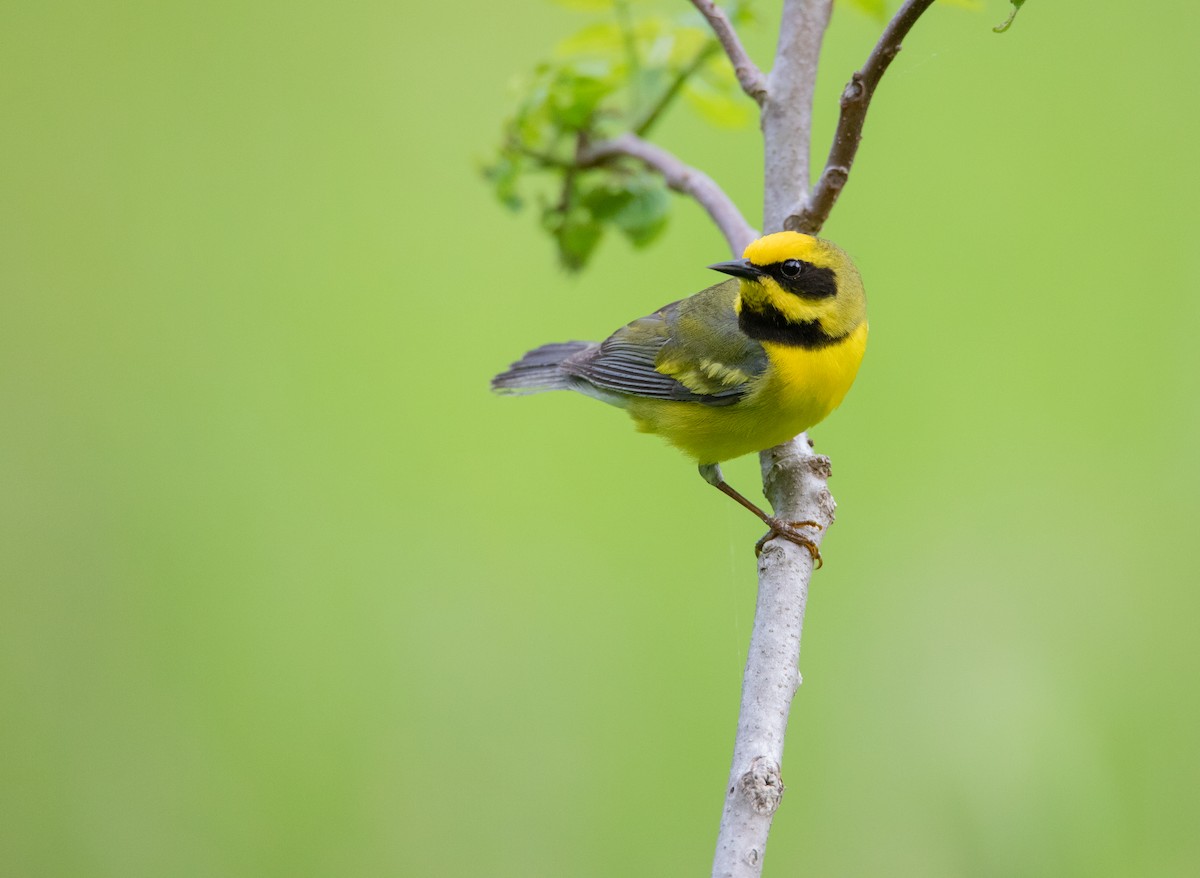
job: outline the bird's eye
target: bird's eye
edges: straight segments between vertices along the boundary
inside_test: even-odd
[[[794,278],[800,275],[803,269],[803,264],[800,260],[790,259],[783,262],[780,267],[781,274],[788,278]]]

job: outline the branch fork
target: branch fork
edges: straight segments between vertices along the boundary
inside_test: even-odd
[[[840,99],[840,117],[827,160],[815,186],[809,189],[809,158],[812,102],[822,41],[833,0],[784,0],[775,64],[767,76],[749,58],[727,14],[712,0],[690,0],[707,21],[732,64],[741,87],[761,108],[765,173],[763,226],[767,232],[785,229],[817,234],[849,178],[874,90],[914,24],[935,0],[907,0],[887,26],[863,67],[852,75]],[[757,602],[742,691],[734,753],[713,867],[713,878],[759,878],[771,823],[784,791],[781,769],[784,742],[792,700],[801,682],[798,662],[814,555],[787,540],[769,540],[759,556]],[[682,84],[681,77],[631,131],[603,141],[579,142],[567,172],[630,159],[661,175],[670,189],[690,196],[707,211],[737,257],[757,234],[730,198],[712,178],[640,136],[653,125]],[[821,526],[811,538],[819,546],[834,519],[836,504],[827,487],[831,462],[815,452],[803,433],[791,441],[759,453],[764,492],[779,519],[815,521]]]
[[[781,774],[783,747],[792,700],[800,684],[799,655],[813,561],[809,553],[781,539],[768,542],[759,558],[759,583],[753,630],[746,664],[732,764],[712,872],[714,878],[758,878],[772,821],[784,790]],[[809,156],[812,100],[822,36],[828,23],[832,0],[784,0],[778,51],[768,80],[769,92],[761,103],[765,153],[764,228],[769,231],[780,228],[817,234],[849,179],[869,105],[880,79],[901,48],[901,41],[933,0],[907,0],[884,31],[862,69],[852,75],[841,96],[839,122],[827,160],[815,186],[809,191]],[[806,434],[759,454],[764,491],[777,517],[812,520],[822,525],[813,538],[819,546],[835,517],[836,504],[826,484],[831,474],[829,459],[815,453]]]

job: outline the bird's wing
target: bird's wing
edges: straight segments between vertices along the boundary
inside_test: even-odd
[[[739,282],[731,280],[669,305],[618,330],[598,346],[566,360],[562,369],[604,390],[636,396],[719,405],[733,404],[747,392],[749,382],[764,371],[768,361],[760,344],[744,335],[739,329],[733,307]]]

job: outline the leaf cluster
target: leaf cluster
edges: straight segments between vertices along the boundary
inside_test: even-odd
[[[679,98],[712,124],[728,128],[744,125],[754,117],[754,106],[742,94],[731,65],[701,13],[677,0],[552,0],[589,17],[587,23],[557,45],[551,56],[518,81],[515,112],[504,122],[501,144],[483,170],[500,202],[516,212],[531,204],[539,213],[541,225],[554,241],[561,263],[570,271],[583,269],[608,231],[615,230],[637,247],[649,245],[667,225],[671,197],[662,178],[629,157],[590,151],[589,146],[628,132],[644,138]],[[867,15],[884,21],[897,0],[839,0]],[[733,0],[722,5],[736,27],[753,21],[748,0]],[[945,4],[979,10],[982,0],[940,0]],[[1005,31],[1025,0],[1012,0],[1012,16],[996,31]]]
[[[555,0],[562,5],[590,13],[590,21],[558,45],[551,56],[520,81],[516,111],[504,124],[502,144],[484,171],[501,203],[516,211],[532,203],[539,212],[542,226],[555,241],[561,263],[570,271],[583,268],[608,230],[616,230],[638,248],[653,242],[667,224],[670,201],[664,181],[631,160],[614,157],[595,162],[587,159],[587,146],[628,131],[643,137],[659,122],[666,110],[680,98],[713,124],[732,127],[751,120],[751,106],[743,98],[730,65],[702,17],[692,9],[668,14],[652,3],[629,0]],[[731,10],[739,22],[750,20],[745,6]]]

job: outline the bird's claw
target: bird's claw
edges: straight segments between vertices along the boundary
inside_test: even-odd
[[[778,536],[803,547],[807,549],[817,569],[823,566],[823,560],[816,544],[807,537],[795,530],[800,527],[811,527],[822,531],[822,526],[817,522],[808,520],[786,522],[776,519],[767,520],[770,530],[755,545],[756,557],[760,555],[766,542]]]

